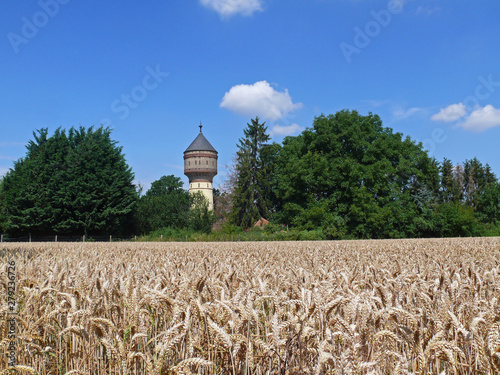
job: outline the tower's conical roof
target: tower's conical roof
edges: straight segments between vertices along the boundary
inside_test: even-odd
[[[217,152],[215,149],[205,137],[202,132],[201,129],[202,126],[200,124],[200,132],[198,135],[185,151],[185,152],[196,151],[206,151]]]

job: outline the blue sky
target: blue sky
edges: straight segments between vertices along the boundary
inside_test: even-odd
[[[5,1],[0,16],[0,176],[18,159],[25,155],[25,147],[35,129],[47,127],[52,131],[59,127],[108,125],[113,129],[113,137],[121,145],[138,183],[146,186],[163,175],[173,174],[187,180],[182,171],[183,152],[197,135],[200,120],[204,125],[204,134],[219,152],[219,174],[214,181],[215,187],[223,181],[226,165],[230,164],[247,122],[257,115],[266,121],[274,140],[280,142],[285,135],[295,135],[311,125],[315,116],[345,109],[357,109],[361,114],[376,113],[382,118],[384,124],[420,142],[440,161],[446,156],[456,163],[475,157],[491,165],[496,175],[500,175],[498,144],[500,136],[500,1],[432,0],[221,0],[117,1],[42,0],[25,2]]]

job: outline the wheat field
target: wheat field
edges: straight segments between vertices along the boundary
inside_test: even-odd
[[[500,238],[482,239],[396,240],[320,242],[191,243],[54,243],[0,244],[1,266],[0,374],[363,374],[491,374],[500,372]],[[9,366],[9,351],[15,345],[16,367]],[[10,314],[9,296],[16,301],[17,314]],[[15,263],[15,276],[7,269]],[[15,320],[15,335],[11,328],[12,316]],[[15,292],[8,288],[15,278]]]

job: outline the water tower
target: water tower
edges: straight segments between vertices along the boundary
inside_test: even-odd
[[[217,165],[218,153],[205,137],[202,132],[202,126],[200,123],[200,132],[198,135],[190,145],[184,152],[184,173],[189,179],[189,192],[192,193],[199,191],[206,197],[209,203],[209,209],[213,211],[213,178],[217,173]]]

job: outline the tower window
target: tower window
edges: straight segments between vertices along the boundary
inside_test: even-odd
[[[195,161],[195,165],[197,165],[197,161]]]
[[[207,159],[206,163],[208,166],[209,163]]]
[[[198,183],[198,187],[200,187],[200,183]]]
[[[209,188],[209,184],[207,182],[207,188]]]

